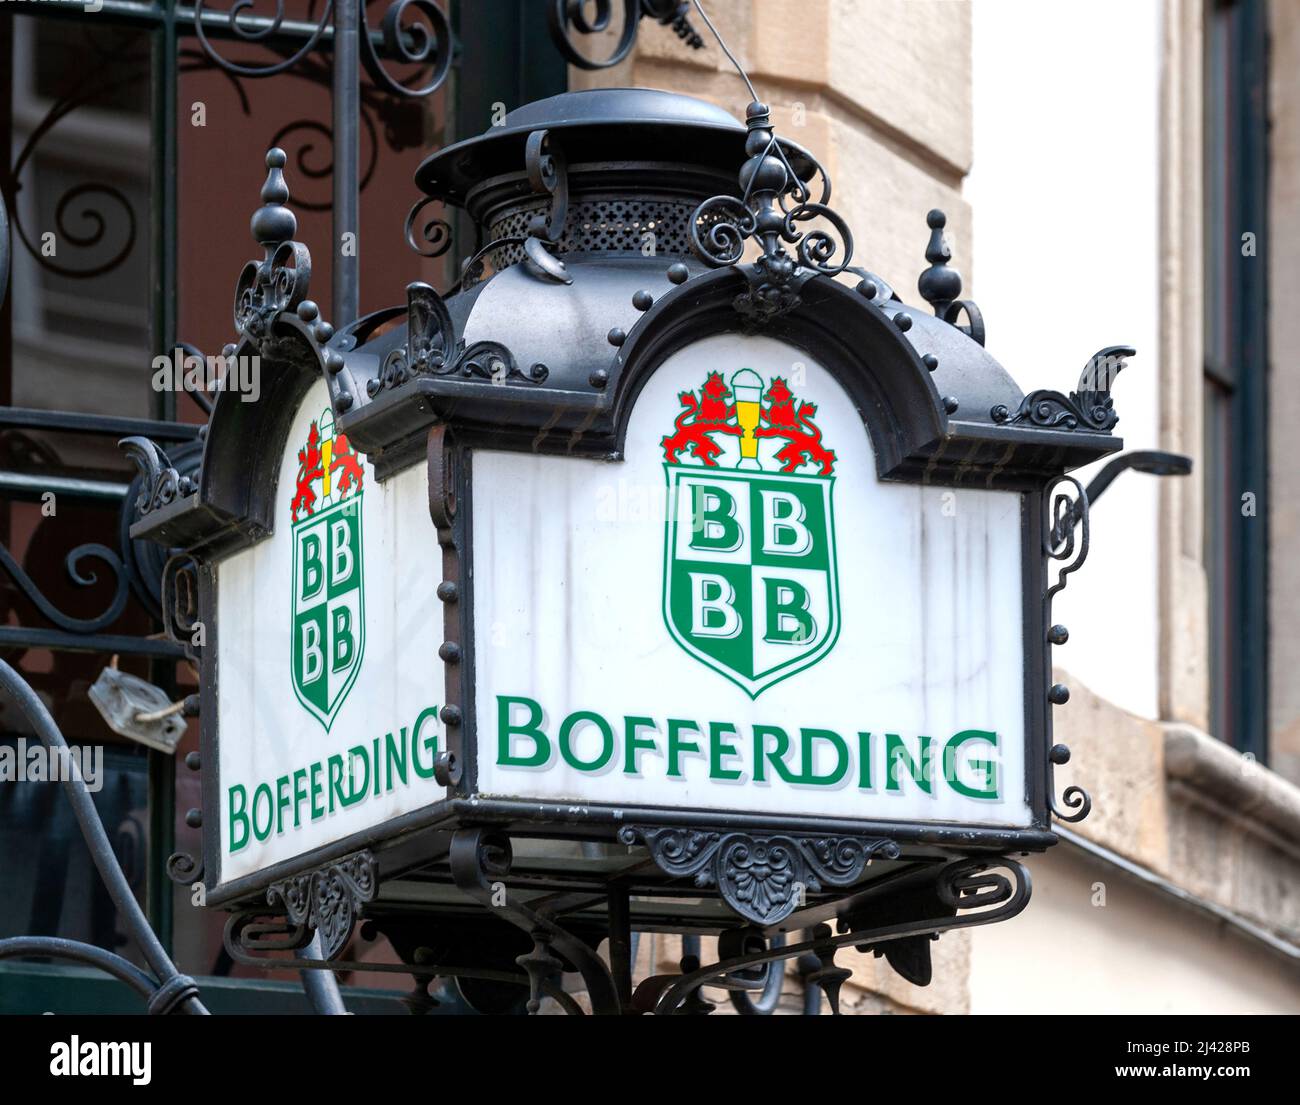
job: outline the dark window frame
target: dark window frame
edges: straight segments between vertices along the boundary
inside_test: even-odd
[[[1208,579],[1209,611],[1210,731],[1263,764],[1268,758],[1269,654],[1268,565],[1268,290],[1267,286],[1268,200],[1268,10],[1264,0],[1218,0],[1207,7],[1205,34],[1205,324],[1204,555]],[[1245,256],[1243,234],[1254,234],[1254,256]],[[1246,494],[1253,494],[1253,514],[1246,511]]]

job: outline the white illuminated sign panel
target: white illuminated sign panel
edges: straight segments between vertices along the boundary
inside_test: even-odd
[[[554,802],[1019,827],[1032,823],[1026,793],[1021,495],[1013,492],[880,482],[863,419],[834,377],[791,346],[767,338],[719,334],[672,355],[648,380],[631,413],[622,463],[477,449],[472,458],[477,787],[482,795]]]

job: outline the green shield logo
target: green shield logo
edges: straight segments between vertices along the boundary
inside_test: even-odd
[[[780,376],[766,386],[752,369],[740,369],[727,387],[718,373],[710,373],[698,393],[684,393],[673,433],[663,439],[668,498],[664,559],[663,612],[670,634],[688,653],[741,687],[750,697],[818,662],[835,645],[840,622],[833,510],[834,453],[822,446],[820,432],[811,420],[816,406],[796,401]]]
[[[363,470],[345,435],[335,435],[332,415],[327,409],[318,420],[312,422],[305,447],[299,452],[298,489],[291,508],[293,520],[292,682],[297,699],[328,730],[359,675],[365,644],[362,501]]]

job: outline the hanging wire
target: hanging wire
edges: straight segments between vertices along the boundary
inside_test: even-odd
[[[717,41],[720,48],[736,69],[746,85],[753,101],[758,102],[759,97],[750,79],[745,71],[731,51],[704,9],[699,0],[693,0],[694,6],[705,23]]]
[[[748,89],[753,103],[762,102],[750,78],[728,46],[702,6],[700,0],[691,0],[701,18],[715,38],[721,50],[733,65]],[[811,190],[794,170],[779,139],[774,134],[764,151],[763,156],[775,155],[781,160],[788,174],[788,178],[792,183],[792,190],[796,200],[800,203],[807,202],[811,197]],[[742,202],[747,202],[749,197],[748,187]]]

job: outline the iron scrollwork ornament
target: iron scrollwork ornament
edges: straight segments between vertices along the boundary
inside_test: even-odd
[[[0,566],[14,581],[23,593],[51,623],[68,632],[86,635],[97,633],[111,626],[125,610],[129,593],[129,583],[125,567],[116,553],[102,544],[90,543],[77,546],[65,557],[65,568],[70,579],[78,586],[89,587],[99,582],[95,572],[82,573],[81,564],[88,559],[98,560],[111,572],[114,585],[114,594],[101,614],[91,618],[79,618],[67,614],[54,605],[4,545],[0,543]]]
[[[868,863],[875,857],[894,859],[901,853],[898,844],[888,839],[828,836],[760,835],[667,827],[626,826],[620,830],[619,839],[628,845],[643,841],[662,871],[676,877],[692,876],[697,887],[715,886],[724,900],[737,914],[759,925],[779,923],[804,904],[804,894],[820,892],[824,886],[845,887],[858,883]]]
[[[446,219],[438,217],[425,218],[421,224],[417,237],[416,225],[422,218],[427,207],[435,203],[443,203],[438,197],[426,196],[416,202],[408,213],[405,224],[405,236],[408,246],[420,256],[432,259],[442,256],[449,250],[452,244],[452,236],[451,225]]]
[[[691,247],[697,256],[711,267],[736,266],[748,279],[751,288],[736,298],[735,306],[747,319],[760,324],[797,305],[802,284],[816,275],[834,276],[848,268],[854,251],[851,232],[845,221],[829,205],[831,182],[819,164],[809,177],[822,176],[821,198],[813,200],[810,184],[795,171],[771,125],[769,107],[756,101],[747,108],[746,160],[739,174],[742,196],[718,195],[704,201],[695,211],[690,224]],[[746,242],[753,239],[761,246],[761,255],[750,265],[741,264]],[[830,229],[804,229],[804,224],[820,219],[830,224]]]
[[[1065,588],[1070,574],[1078,570],[1086,559],[1089,550],[1090,528],[1087,493],[1081,483],[1073,476],[1062,476],[1046,490],[1048,509],[1045,514],[1043,551],[1048,560],[1061,562],[1056,581],[1046,592],[1044,606],[1046,624],[1051,624],[1051,606],[1053,598]],[[1055,796],[1054,767],[1069,762],[1069,748],[1064,745],[1055,745],[1049,753],[1049,799],[1052,813],[1059,821],[1080,822],[1091,812],[1092,800],[1084,788],[1074,785],[1067,787],[1059,804]]]
[[[367,393],[372,399],[382,391],[399,387],[417,376],[461,376],[478,378],[499,384],[510,382],[542,383],[550,373],[545,365],[535,362],[527,371],[521,369],[509,349],[497,342],[481,341],[468,345],[457,335],[454,323],[443,299],[434,288],[422,282],[414,282],[407,287],[407,343],[390,351],[381,368],[379,376],[368,380]]]
[[[1009,424],[1025,422],[1041,427],[1071,431],[1080,429],[1101,433],[1110,433],[1120,418],[1114,409],[1111,387],[1115,379],[1136,351],[1131,347],[1118,345],[1103,348],[1091,357],[1081,373],[1076,389],[1067,396],[1053,390],[1041,389],[1027,394],[1015,412],[1001,404],[993,407],[990,413],[995,422]]]
[[[571,284],[572,280],[563,262],[547,248],[558,242],[563,234],[568,211],[569,197],[567,159],[558,141],[546,129],[531,132],[526,143],[525,160],[529,180],[534,193],[549,196],[549,208],[543,213],[535,214],[529,221],[527,233],[522,243],[525,255],[526,269],[534,274],[558,283]]]
[[[267,891],[268,905],[284,907],[290,923],[316,932],[320,936],[323,959],[334,959],[345,948],[361,908],[376,897],[378,869],[373,853],[362,851],[313,871],[273,884]]]
[[[204,868],[203,861],[183,852],[177,852],[168,857],[166,864],[166,871],[170,880],[180,886],[190,887],[204,879]]]
[[[641,19],[647,16],[668,27],[691,49],[701,49],[706,44],[688,18],[690,4],[681,0],[622,0],[623,20],[618,41],[612,52],[605,59],[593,59],[579,52],[571,35],[591,36],[608,31],[613,15],[613,0],[594,0],[594,9],[588,17],[588,0],[551,0],[547,10],[549,30],[554,44],[569,63],[586,70],[605,69],[618,64],[628,56],[635,44]]]
[[[141,517],[191,493],[195,489],[191,476],[182,476],[163,450],[149,438],[140,435],[121,439],[119,446],[134,463],[139,473],[141,486],[135,505],[137,517]]]
[[[193,20],[195,35],[203,51],[215,65],[234,76],[252,78],[268,77],[284,72],[293,67],[312,52],[330,24],[334,13],[334,0],[327,0],[320,19],[302,45],[288,56],[276,62],[263,65],[248,65],[231,61],[220,54],[214,47],[205,30],[206,0],[196,0]],[[256,4],[257,0],[236,0],[229,11],[224,13],[230,34],[239,41],[255,44],[274,38],[280,31],[286,17],[285,0],[275,0],[275,11],[273,16],[255,22],[247,18],[242,22],[239,17]]]
[[[433,0],[394,0],[385,11],[380,27],[385,54],[400,64],[426,67],[432,70],[427,80],[418,87],[409,87],[393,78],[386,70],[367,30],[366,1],[361,0],[362,60],[373,81],[393,95],[414,98],[426,97],[442,86],[449,73],[453,50],[453,38],[446,12]],[[408,12],[418,12],[426,21],[403,21]]]
[[[358,10],[345,12],[360,32],[361,60],[375,85],[394,96],[416,98],[428,96],[444,84],[449,74],[453,50],[453,38],[446,12],[433,0],[392,0],[380,21],[379,34],[383,55],[371,37],[365,0],[327,0],[321,15],[298,48],[274,62],[257,65],[233,61],[220,54],[205,31],[207,0],[196,0],[194,16],[194,31],[202,50],[218,68],[238,78],[263,78],[286,72],[310,57],[331,25],[337,35],[340,29],[337,6],[347,5]],[[269,44],[285,32],[286,0],[275,0],[273,15],[259,17],[248,10],[257,6],[258,0],[236,0],[224,15],[229,37],[246,44]],[[413,88],[393,78],[384,67],[384,59],[430,71],[427,80]],[[413,11],[424,19],[406,20],[406,16]]]

